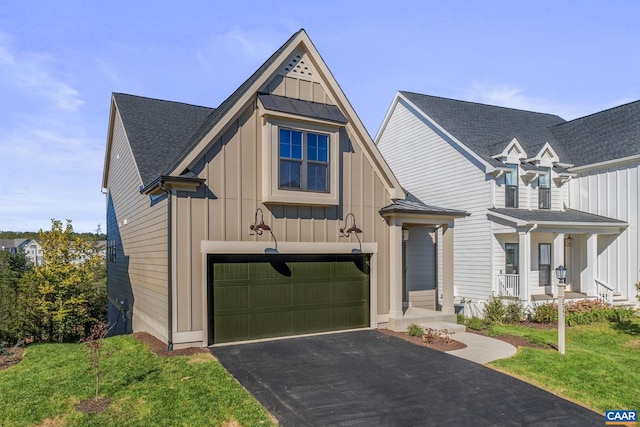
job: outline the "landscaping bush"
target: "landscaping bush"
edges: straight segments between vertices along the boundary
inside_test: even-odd
[[[484,319],[491,322],[503,323],[506,312],[506,308],[501,298],[492,294],[487,302],[484,307],[483,312]]]
[[[424,329],[420,326],[416,324],[412,324],[408,326],[407,331],[408,335],[411,336],[422,336]]]
[[[532,311],[532,321],[538,323],[552,323],[557,322],[558,318],[558,308],[557,304],[553,303],[542,303],[540,304],[534,304]]]
[[[504,323],[511,324],[515,324],[520,322],[524,319],[525,315],[525,311],[523,305],[520,301],[510,301],[505,308]]]
[[[593,299],[589,300],[570,301],[565,303],[564,310],[566,323],[570,326],[584,324],[589,324],[601,321],[619,321],[626,319],[633,318],[636,314],[634,308],[624,307],[618,307],[607,304],[600,300]],[[533,307],[532,320],[538,323],[556,323],[558,320],[558,305],[555,303],[542,303]]]
[[[488,328],[490,324],[485,320],[481,318],[477,317],[474,316],[466,320],[465,324],[467,328],[474,330],[483,330]]]

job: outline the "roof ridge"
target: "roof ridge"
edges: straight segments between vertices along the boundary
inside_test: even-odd
[[[145,96],[131,94],[119,92],[112,92],[112,96],[125,96],[137,98],[168,103],[174,104],[178,104],[187,106],[192,107],[202,108],[214,110],[217,108],[211,107],[200,105],[193,104],[185,102],[177,101],[173,101],[164,99],[156,98]]]
[[[563,123],[552,126],[552,128],[565,125],[571,123],[575,122],[605,113],[622,108],[629,107],[630,105],[638,103],[640,106],[640,100],[636,100],[612,107],[596,112],[583,116],[567,121]]]
[[[464,100],[434,95],[423,94],[415,92],[409,91],[399,91],[400,93],[405,94],[411,94],[420,96],[425,97],[435,98],[447,101],[451,101],[460,103],[471,104],[484,107],[489,107],[501,109],[528,113],[537,114],[556,117],[566,121],[564,118],[556,114],[529,110],[518,108],[501,106],[497,105],[473,101]]]

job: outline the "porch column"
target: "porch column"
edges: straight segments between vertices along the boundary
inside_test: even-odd
[[[443,268],[442,279],[442,294],[443,292],[442,306],[441,310],[443,314],[455,314],[454,303],[454,232],[453,228],[445,224],[442,228],[442,264]]]
[[[558,280],[555,273],[555,269],[560,265],[567,267],[564,260],[564,233],[558,233],[554,235],[553,244],[552,257],[553,255],[553,263],[551,267],[551,276],[552,288],[553,296],[557,298],[558,294]]]
[[[402,304],[402,269],[403,265],[402,260],[402,225],[391,224],[389,228],[390,275],[389,280],[389,318],[401,319],[403,315]]]
[[[595,280],[598,276],[597,255],[597,234],[587,234],[586,237],[587,243],[586,248],[587,252],[586,261],[585,282],[581,284],[581,290],[587,293],[588,296],[597,296],[597,290]]]
[[[520,298],[521,300],[530,301],[530,288],[529,279],[531,267],[531,240],[530,233],[526,232],[519,232],[519,268]]]

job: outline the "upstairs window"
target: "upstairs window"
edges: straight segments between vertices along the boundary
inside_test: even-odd
[[[518,164],[507,164],[507,168],[508,166],[511,171],[505,175],[505,207],[518,208]]]
[[[550,168],[540,168],[543,170],[538,179],[538,195],[539,209],[551,209],[551,196],[550,192],[551,188],[551,173]]]
[[[279,189],[319,192],[329,192],[329,135],[289,129],[279,128]]]

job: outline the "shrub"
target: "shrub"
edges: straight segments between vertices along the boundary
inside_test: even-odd
[[[502,323],[504,319],[506,312],[506,308],[501,298],[492,294],[487,302],[484,307],[483,314],[486,321]]]
[[[408,335],[411,336],[420,336],[423,334],[424,330],[422,327],[416,324],[412,324],[408,326],[407,331]]]
[[[474,330],[483,330],[488,328],[489,324],[487,321],[481,318],[475,316],[468,319],[467,319],[465,323],[467,328]]]
[[[557,322],[558,318],[558,308],[557,304],[553,303],[541,303],[533,306],[532,315],[532,321],[538,323],[552,323]]]
[[[508,324],[515,324],[520,322],[524,319],[525,315],[523,304],[519,301],[510,301],[505,308],[504,322]]]

